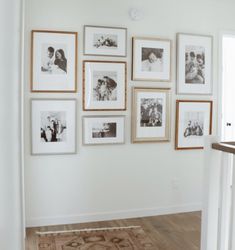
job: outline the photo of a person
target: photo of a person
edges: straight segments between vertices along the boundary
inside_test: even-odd
[[[143,127],[161,127],[162,125],[162,104],[163,100],[160,98],[143,98],[141,99],[140,114],[140,126]]]
[[[56,44],[52,45],[44,44],[42,46],[42,51],[41,68],[41,72],[44,74],[67,74],[67,59],[65,55],[66,51],[66,46],[62,44]]]
[[[96,48],[102,48],[106,49],[111,48],[113,49],[118,47],[117,42],[117,35],[105,34],[94,34],[93,41],[93,46]]]
[[[153,48],[147,48],[143,47],[142,50],[142,56],[141,69],[142,71],[153,72],[162,72],[163,70],[163,49]]]
[[[94,80],[93,97],[95,101],[113,101],[117,100],[117,81],[116,83],[117,73],[115,72],[109,72],[95,71],[94,74],[93,78]]]
[[[190,84],[196,83],[199,84],[205,84],[205,50],[203,47],[197,46],[186,46],[185,53],[185,83]]]
[[[204,115],[203,112],[187,112],[185,115],[185,124],[184,137],[199,136],[203,136],[203,131],[204,125],[203,127],[204,118],[203,120]]]
[[[116,137],[117,125],[116,123],[95,123],[93,124],[92,125],[92,138],[105,138]]]

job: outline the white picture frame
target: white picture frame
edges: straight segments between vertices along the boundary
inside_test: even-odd
[[[132,40],[133,53],[132,56],[132,80],[140,81],[142,80],[147,81],[170,82],[171,80],[171,40],[167,39],[154,38],[140,37],[133,37]]]
[[[123,144],[125,141],[125,116],[84,116],[83,119],[83,144],[86,145],[109,144]]]
[[[94,110],[126,110],[126,62],[116,61],[83,61],[83,110],[89,111]]]
[[[177,36],[177,94],[195,94],[208,95],[212,94],[212,49],[213,37],[211,36],[190,34],[178,33]]]
[[[176,119],[175,148],[176,150],[189,149],[204,149],[204,136],[212,134],[212,116],[213,102],[208,100],[176,100]]]
[[[85,25],[84,28],[84,55],[108,56],[122,57],[126,57],[127,53],[127,28],[113,27],[99,26]]]
[[[77,32],[73,32],[40,30],[32,30],[31,33],[31,92],[77,92]]]
[[[170,141],[170,89],[166,88],[150,88],[134,87],[132,90],[132,143],[147,142],[153,142]]]
[[[76,99],[31,99],[31,141],[32,139],[31,151],[32,155],[45,154],[76,154]]]

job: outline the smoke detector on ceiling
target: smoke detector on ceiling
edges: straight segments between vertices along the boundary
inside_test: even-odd
[[[129,11],[129,15],[131,19],[131,20],[135,21],[139,21],[143,19],[144,15],[143,16],[143,11],[137,8],[131,8]]]

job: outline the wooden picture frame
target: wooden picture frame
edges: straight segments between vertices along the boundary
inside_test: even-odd
[[[76,137],[77,139],[76,130],[76,99],[31,99],[31,138],[32,142],[31,147],[31,155],[54,154],[76,154]]]
[[[120,61],[94,61],[85,60],[83,63],[83,110],[89,111],[96,110],[126,110],[126,87],[127,83],[126,62]]]
[[[119,57],[126,57],[127,55],[127,29],[128,28],[99,26],[85,25],[84,28],[84,55],[108,56]]]
[[[133,37],[132,40],[132,80],[142,81],[141,80],[148,81],[171,82],[171,50],[172,44],[171,40],[167,39],[154,38],[140,37]]]
[[[188,149],[203,149],[204,144],[203,136],[208,135],[212,133],[212,120],[213,102],[209,100],[176,100],[176,112],[175,145],[175,150]]]
[[[32,30],[31,33],[31,92],[48,92],[52,93],[63,92],[77,92],[77,32],[54,31],[44,30]]]
[[[93,145],[114,144],[123,144],[125,141],[125,116],[111,116],[105,115],[107,116],[84,116],[83,119],[83,144],[86,145]]]
[[[170,141],[170,88],[152,88],[134,87],[132,90],[132,143],[145,142],[157,142]]]
[[[212,58],[213,50],[213,36],[191,34],[179,33],[177,35],[177,94],[195,94],[208,95],[212,94],[212,76],[213,62]]]

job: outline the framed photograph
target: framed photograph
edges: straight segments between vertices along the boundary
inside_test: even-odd
[[[125,28],[111,27],[95,26],[85,25],[84,28],[84,54],[87,55],[95,55],[110,56],[114,56],[125,57],[127,54],[127,29]]]
[[[132,143],[141,142],[149,142],[170,141],[170,89],[150,88],[144,88],[134,87],[133,90],[132,116]]]
[[[100,61],[84,61],[83,64],[83,110],[126,110],[126,62]]]
[[[203,137],[212,133],[212,101],[208,101],[180,100],[176,100],[176,132],[175,145],[175,149],[179,150],[180,149],[203,149],[204,138]]]
[[[177,37],[177,90],[178,94],[212,94],[212,36],[211,36],[184,34],[178,33]]]
[[[31,33],[31,92],[76,92],[77,88],[77,32],[44,31],[42,30],[33,30]]]
[[[125,139],[125,117],[123,116],[87,116],[83,117],[83,142],[85,145],[100,144],[113,144],[124,143]]]
[[[76,152],[76,99],[31,99],[31,118],[32,140],[32,148],[31,150],[33,155],[38,154],[71,154]]]
[[[158,81],[169,82],[171,78],[171,40],[152,38],[133,37],[132,40],[133,51],[132,60],[132,80]]]

